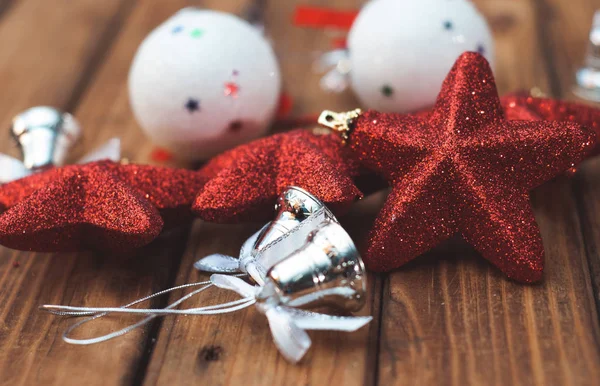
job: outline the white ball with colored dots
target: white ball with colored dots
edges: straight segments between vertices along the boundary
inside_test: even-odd
[[[373,0],[361,10],[350,30],[348,40],[351,68],[350,74],[352,88],[365,107],[387,112],[405,113],[428,107],[434,104],[444,79],[458,57],[465,51],[481,52],[493,66],[493,39],[489,28],[484,18],[470,1],[462,0]]]
[[[144,131],[157,145],[172,151],[176,157],[191,160],[207,159],[225,150],[263,135],[266,131],[275,114],[280,94],[281,81],[278,63],[271,47],[260,31],[245,21],[233,15],[215,11],[185,8],[174,15],[150,33],[141,44],[134,58],[129,75],[129,96],[134,115]]]

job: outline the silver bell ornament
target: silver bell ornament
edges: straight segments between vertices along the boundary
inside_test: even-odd
[[[63,164],[70,149],[79,139],[81,135],[81,128],[77,122],[71,114],[61,112],[51,107],[39,106],[28,109],[14,118],[11,129],[11,133],[21,149],[24,164],[26,168],[34,170]]]
[[[274,302],[292,307],[309,307],[330,306],[347,311],[357,311],[364,305],[366,289],[366,274],[363,262],[353,242],[347,233],[339,223],[332,221],[325,221],[315,230],[311,232],[303,246],[276,264],[268,271],[265,285],[257,297],[263,302]]]
[[[195,268],[201,271],[216,273],[234,273],[241,272],[248,273],[257,283],[262,284],[268,269],[289,253],[290,245],[301,245],[309,234],[318,224],[327,219],[335,220],[335,216],[330,212],[320,200],[305,190],[298,187],[289,187],[278,197],[275,207],[277,212],[274,220],[268,223],[260,230],[245,241],[240,251],[239,258],[220,254],[215,254],[204,257],[194,264]]]
[[[589,41],[588,50],[584,67],[578,70],[576,74],[576,85],[573,91],[577,96],[591,101],[600,102],[600,11],[597,11],[594,16],[592,27],[589,36]]]
[[[54,108],[45,106],[38,106],[30,108],[14,117],[10,129],[10,133],[18,145],[22,155],[22,161],[5,154],[0,153],[0,184],[7,183],[27,176],[33,173],[52,167],[59,167],[64,165],[71,149],[77,143],[81,136],[81,128],[78,122],[71,114],[62,112]],[[78,163],[84,163],[107,159],[117,162],[120,158],[120,140],[113,138],[105,144],[82,158]]]
[[[255,287],[235,276],[213,275],[210,282],[218,287],[234,291],[244,297],[239,302],[248,301],[243,305],[256,304],[257,309],[267,317],[274,342],[284,357],[291,362],[299,362],[311,345],[311,340],[305,330],[320,330],[355,331],[371,321],[372,317],[334,316],[307,311],[302,309],[326,306],[342,311],[357,311],[364,306],[366,295],[366,272],[359,254],[352,240],[339,223],[331,220],[326,220],[310,233],[304,245],[277,263],[268,272],[263,286]]]

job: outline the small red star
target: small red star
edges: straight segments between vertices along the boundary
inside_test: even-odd
[[[101,161],[82,165],[74,165],[52,169],[0,186],[0,207],[6,210],[0,217],[0,244],[16,249],[45,252],[74,251],[84,249],[95,249],[115,251],[123,251],[142,246],[153,240],[160,232],[164,224],[171,226],[191,218],[189,210],[193,199],[205,182],[205,178],[192,171],[140,165],[123,165],[108,161]]]
[[[594,135],[577,124],[539,121],[507,121],[504,116],[491,70],[486,60],[477,53],[465,53],[457,61],[445,81],[433,111],[428,117],[422,117],[366,112],[357,119],[351,138],[352,149],[365,165],[388,178],[393,189],[374,225],[365,262],[372,270],[385,271],[401,266],[458,232],[485,257],[511,278],[525,282],[535,282],[542,277],[544,248],[529,200],[529,191],[579,162],[594,145]]]
[[[357,172],[357,165],[347,157],[346,150],[337,136],[329,134],[316,135],[306,130],[297,130],[257,140],[245,145],[240,146],[212,159],[199,173],[210,178],[196,199],[193,209],[196,214],[207,221],[216,222],[262,221],[271,219],[276,198],[288,186],[298,186],[310,192],[331,206],[333,210],[345,210],[361,193],[352,183],[352,178]]]

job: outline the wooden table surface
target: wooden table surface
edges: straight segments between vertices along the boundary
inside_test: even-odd
[[[388,275],[370,275],[368,306],[360,313],[374,315],[373,323],[356,333],[311,332],[314,346],[298,366],[287,364],[274,347],[265,318],[252,308],[230,315],[207,317],[167,317],[118,339],[92,346],[72,346],[61,341],[61,333],[74,322],[38,311],[39,304],[120,305],[167,287],[205,279],[191,267],[197,257],[214,252],[233,254],[258,225],[219,226],[201,222],[170,232],[132,257],[115,259],[99,253],[63,254],[36,254],[0,249],[0,384],[121,385],[155,384],[376,385],[596,385],[600,383],[600,334],[598,313],[600,278],[600,158],[583,164],[575,178],[561,177],[533,191],[532,198],[546,248],[547,264],[543,284],[521,285],[508,280],[468,246],[455,245],[439,249]],[[85,127],[85,138],[75,157],[116,135],[122,139],[125,157],[137,162],[150,162],[151,146],[133,119],[128,102],[127,74],[135,50],[146,34],[178,9],[193,5],[240,13],[246,4],[245,0],[0,0],[0,128],[8,128],[13,115],[33,105],[51,105],[73,112]],[[476,4],[489,20],[496,40],[496,72],[500,93],[536,87],[554,97],[569,98],[574,71],[582,62],[594,9],[600,8],[600,0],[476,0]],[[319,90],[318,77],[310,71],[311,52],[330,48],[330,36],[322,31],[295,28],[289,23],[296,1],[269,1],[265,17],[283,68],[285,88],[294,99],[293,116],[317,113],[324,108],[345,110],[358,106],[352,94],[330,95]],[[379,193],[359,203],[343,221],[360,245],[384,197]],[[138,319],[114,316],[92,323],[81,332],[89,336],[114,330]],[[354,9],[362,4],[359,0],[309,0],[304,3]],[[1,135],[0,151],[17,155],[6,130]],[[235,294],[214,294],[215,301],[236,299]],[[207,302],[204,296],[187,302],[189,307]],[[170,300],[161,298],[150,305],[161,308]]]

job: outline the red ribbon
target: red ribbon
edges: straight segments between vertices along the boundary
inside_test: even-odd
[[[303,27],[328,28],[350,29],[355,19],[358,14],[358,10],[348,10],[344,11],[328,8],[309,6],[298,6],[295,11],[293,21],[294,25]]]

